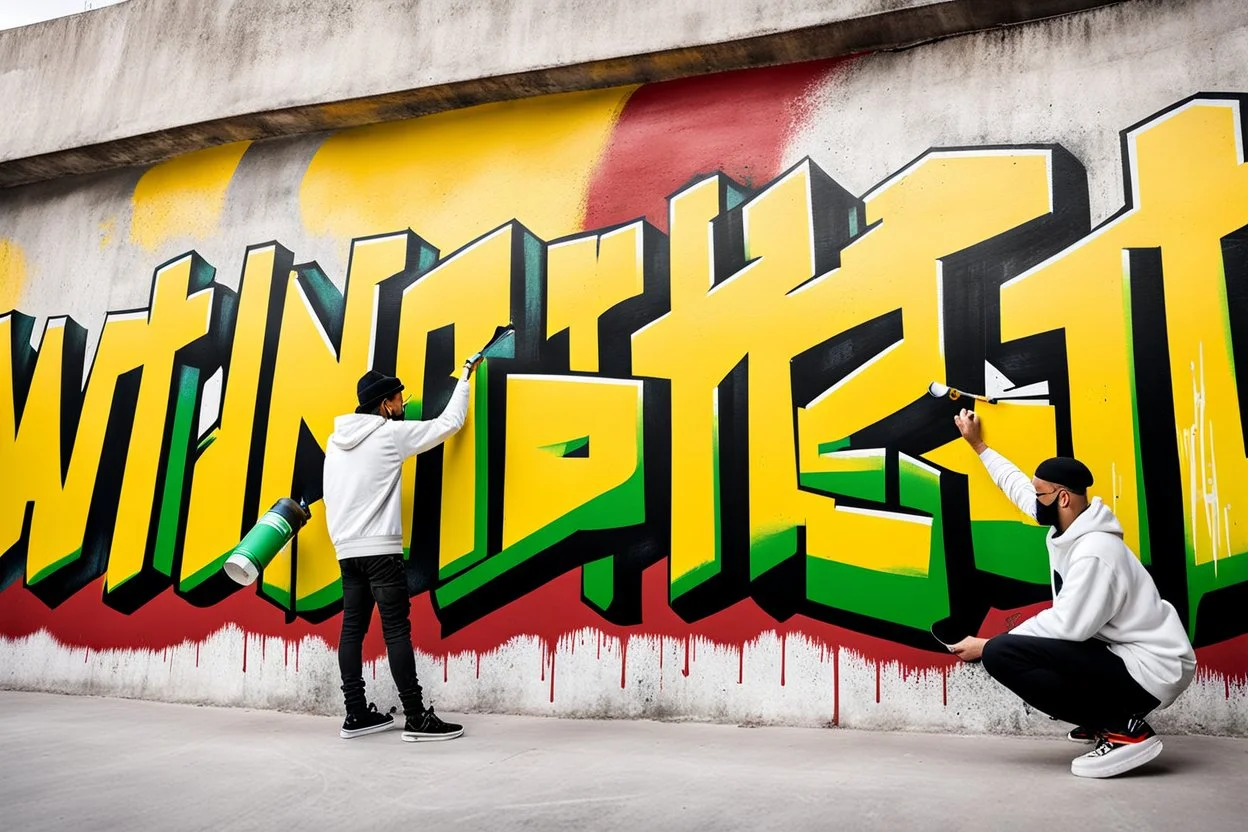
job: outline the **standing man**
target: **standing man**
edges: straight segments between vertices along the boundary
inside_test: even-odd
[[[980,418],[964,408],[954,420],[961,434],[979,456],[993,480],[1021,511],[1050,529],[1046,538],[1051,571],[1061,578],[1052,605],[1007,633],[987,640],[969,636],[949,649],[966,662],[980,659],[988,673],[1035,708],[1055,718],[1082,726],[1096,743],[1094,749],[1071,762],[1073,775],[1100,778],[1118,775],[1156,758],[1163,745],[1145,718],[1151,711],[1169,706],[1192,681],[1195,670],[1195,653],[1174,608],[1160,597],[1153,580],[1123,540],[1122,525],[1098,496],[1089,501],[1087,490],[1094,480],[1085,464],[1064,456],[1043,461],[1030,480],[1013,464],[983,443]]]
[[[339,663],[347,715],[339,736],[351,738],[390,729],[394,720],[366,700],[362,669],[363,642],[375,604],[378,608],[390,667],[406,717],[402,740],[412,742],[455,739],[463,734],[462,726],[443,722],[424,703],[416,671],[411,637],[410,604],[402,545],[401,476],[403,461],[437,446],[461,429],[466,419],[471,371],[481,359],[480,354],[469,359],[444,411],[435,420],[404,422],[403,384],[398,379],[370,369],[357,383],[358,406],[355,413],[338,417],[328,443],[323,470],[323,491],[327,525],[341,567],[344,610],[339,648]]]

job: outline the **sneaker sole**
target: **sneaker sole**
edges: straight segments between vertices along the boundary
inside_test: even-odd
[[[1066,737],[1067,740],[1074,743],[1087,745],[1095,743],[1096,739],[1095,737],[1085,738],[1077,738],[1068,734]]]
[[[344,739],[349,739],[371,734],[383,732],[392,729],[394,725],[393,719],[389,722],[365,728],[350,730],[344,729],[340,729],[340,737]]]
[[[403,742],[430,742],[451,740],[462,736],[464,732],[462,728],[456,732],[441,734],[424,734],[413,732],[404,732],[402,738]]]
[[[1072,775],[1089,778],[1107,778],[1117,776],[1139,767],[1153,760],[1161,753],[1163,746],[1161,739],[1155,736],[1140,743],[1120,749],[1108,755],[1111,759],[1097,758],[1094,762],[1084,757],[1075,758],[1071,765]]]

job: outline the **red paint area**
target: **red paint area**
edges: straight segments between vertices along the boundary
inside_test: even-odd
[[[644,85],[629,98],[588,189],[585,229],[595,229],[644,217],[661,230],[667,231],[667,198],[700,175],[720,171],[748,186],[759,187],[779,175],[785,144],[801,114],[798,108],[802,95],[814,84],[849,61],[852,57],[725,73]]]
[[[716,643],[741,647],[765,633],[775,632],[785,641],[790,633],[827,645],[829,658],[842,648],[854,651],[871,661],[900,663],[903,674],[952,666],[956,658],[868,636],[801,616],[779,623],[747,599],[692,624],[682,621],[667,603],[667,566],[660,562],[643,574],[643,626],[624,627],[607,623],[580,599],[580,572],[569,572],[444,639],[428,593],[412,599],[413,640],[418,650],[440,657],[458,653],[486,653],[519,636],[536,637],[545,643],[542,674],[549,673],[553,696],[555,647],[564,635],[589,627],[621,640],[633,635],[687,640],[700,637]],[[103,605],[101,583],[86,588],[52,611],[18,583],[0,594],[0,637],[17,638],[45,629],[62,644],[84,648],[84,655],[100,650],[145,648],[157,651],[184,641],[199,642],[230,622],[252,635],[279,637],[292,642],[312,634],[336,647],[341,619],[337,616],[317,626],[301,621],[286,625],[284,613],[249,591],[240,591],[213,607],[197,609],[168,591],[127,617]],[[1217,673],[1231,680],[1248,679],[1248,635],[1197,650],[1201,674]],[[998,634],[1046,606],[1042,603],[1016,611],[991,610],[979,633],[986,637]],[[382,659],[386,651],[376,613],[365,641],[365,660]],[[621,685],[626,686],[626,655],[621,657]],[[744,676],[744,651],[740,671]]]

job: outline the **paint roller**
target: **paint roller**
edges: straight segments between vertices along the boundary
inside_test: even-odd
[[[469,362],[474,363],[479,359],[488,358],[515,358],[515,331],[514,324],[510,322],[506,325],[498,326],[489,341],[483,349],[469,358]]]
[[[998,404],[998,399],[977,394],[967,393],[956,388],[950,387],[938,381],[932,381],[929,385],[928,390],[928,394],[936,398],[948,398],[951,400],[956,401],[962,398],[967,398],[989,404]]]

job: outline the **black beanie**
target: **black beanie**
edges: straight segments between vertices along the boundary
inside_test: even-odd
[[[361,377],[357,384],[357,397],[359,404],[355,412],[362,414],[375,413],[384,400],[403,390],[404,386],[397,378],[389,376],[374,370],[370,370]]]
[[[1041,480],[1062,486],[1074,493],[1085,494],[1087,490],[1093,483],[1093,476],[1087,466],[1075,459],[1067,457],[1054,457],[1044,461],[1036,468],[1035,477]]]

